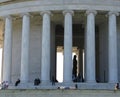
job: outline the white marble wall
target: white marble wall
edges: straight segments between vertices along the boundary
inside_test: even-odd
[[[33,83],[33,81],[36,77],[40,78],[41,66],[41,50],[42,36],[41,38],[42,32],[42,23],[40,19],[40,17],[36,18],[32,18],[31,22],[31,26],[30,39],[30,55],[29,59],[30,67],[30,74],[29,72],[30,76],[30,81],[32,81]]]
[[[19,77],[20,79],[20,70],[21,66],[20,68],[21,64],[21,61],[20,63],[21,57],[21,43],[22,29],[22,23],[21,25],[22,20],[16,20],[18,21],[14,21],[13,24],[13,36],[12,51],[12,68],[11,66],[12,70],[12,73],[11,71],[12,75],[12,81],[14,81],[18,79]]]

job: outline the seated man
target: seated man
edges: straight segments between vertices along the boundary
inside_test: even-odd
[[[34,85],[39,85],[40,83],[40,79],[38,78],[37,77],[34,81]]]
[[[20,79],[18,79],[15,84],[15,86],[18,86],[19,82],[20,84]]]

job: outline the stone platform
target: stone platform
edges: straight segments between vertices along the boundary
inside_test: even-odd
[[[56,89],[60,88],[60,87],[64,89],[65,88],[66,89],[67,88],[68,89],[76,87],[74,86],[77,85],[77,90],[114,90],[115,86],[115,84],[111,83],[55,83],[55,85],[52,85],[52,83],[45,84],[41,84],[37,86],[33,86],[35,85],[33,83],[30,83],[26,84],[21,84],[17,86],[12,85],[14,84],[9,85],[8,89]]]
[[[38,86],[34,86],[33,83],[30,83],[26,84],[21,84],[16,87],[13,85],[11,85],[7,88],[9,89],[1,89],[0,92],[0,97],[120,97],[120,90],[115,90],[114,88],[115,84],[102,83],[57,83],[54,85],[51,84],[51,83],[44,85],[45,84],[41,84]],[[73,87],[77,84],[78,88],[77,89],[65,88],[66,87]],[[59,89],[57,88],[60,87],[65,87],[61,89]]]
[[[12,89],[13,90],[6,89],[8,90],[0,90],[0,97],[120,97],[120,92],[118,89],[117,91],[111,90],[78,90],[80,89],[76,90],[66,90],[62,89],[64,90],[52,89],[24,89],[20,90],[22,89],[16,89],[18,90]]]

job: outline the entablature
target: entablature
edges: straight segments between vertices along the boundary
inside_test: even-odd
[[[1,5],[0,8],[0,16],[3,16],[11,14],[16,14],[30,12],[39,12],[45,10],[57,11],[70,10],[75,10],[77,11],[82,10],[86,11],[84,10],[90,10],[107,11],[115,11],[120,12],[120,0],[104,0],[106,1],[102,0],[58,0],[60,1],[56,0],[49,0],[51,1],[47,0],[2,0],[0,4]]]

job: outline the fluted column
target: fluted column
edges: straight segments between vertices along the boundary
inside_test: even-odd
[[[50,16],[51,12],[49,11],[43,11],[45,12],[41,12],[41,14],[43,17],[42,33],[42,49],[41,64],[41,79],[42,83],[46,83],[50,82]]]
[[[21,83],[27,83],[29,79],[29,40],[30,26],[30,18],[29,13],[26,13],[21,16],[23,16],[22,27],[22,43],[21,47],[22,45],[21,52],[21,77],[20,75],[21,79],[20,77]]]
[[[95,82],[95,19],[96,11],[86,11],[87,17],[87,22],[86,37],[86,49],[85,47],[86,51],[86,82]]]
[[[64,11],[63,13],[65,17],[64,20],[64,65],[63,68],[64,66],[63,73],[63,82],[72,82],[72,17],[73,11]]]
[[[11,71],[12,57],[12,17],[10,16],[6,16],[5,19],[5,32],[4,36],[5,34],[4,39],[4,45],[3,60],[3,81],[8,81],[10,84],[11,80]]]
[[[109,21],[108,26],[109,24],[108,40],[109,45],[108,48],[108,52],[109,50],[108,55],[108,61],[109,67],[108,65],[109,69],[109,83],[114,83],[118,82],[118,73],[117,58],[117,31],[115,30],[117,30],[116,26],[117,28],[116,23],[116,16],[119,15],[118,13],[114,12],[109,12],[108,15],[109,15],[108,19],[109,17],[108,23]]]

